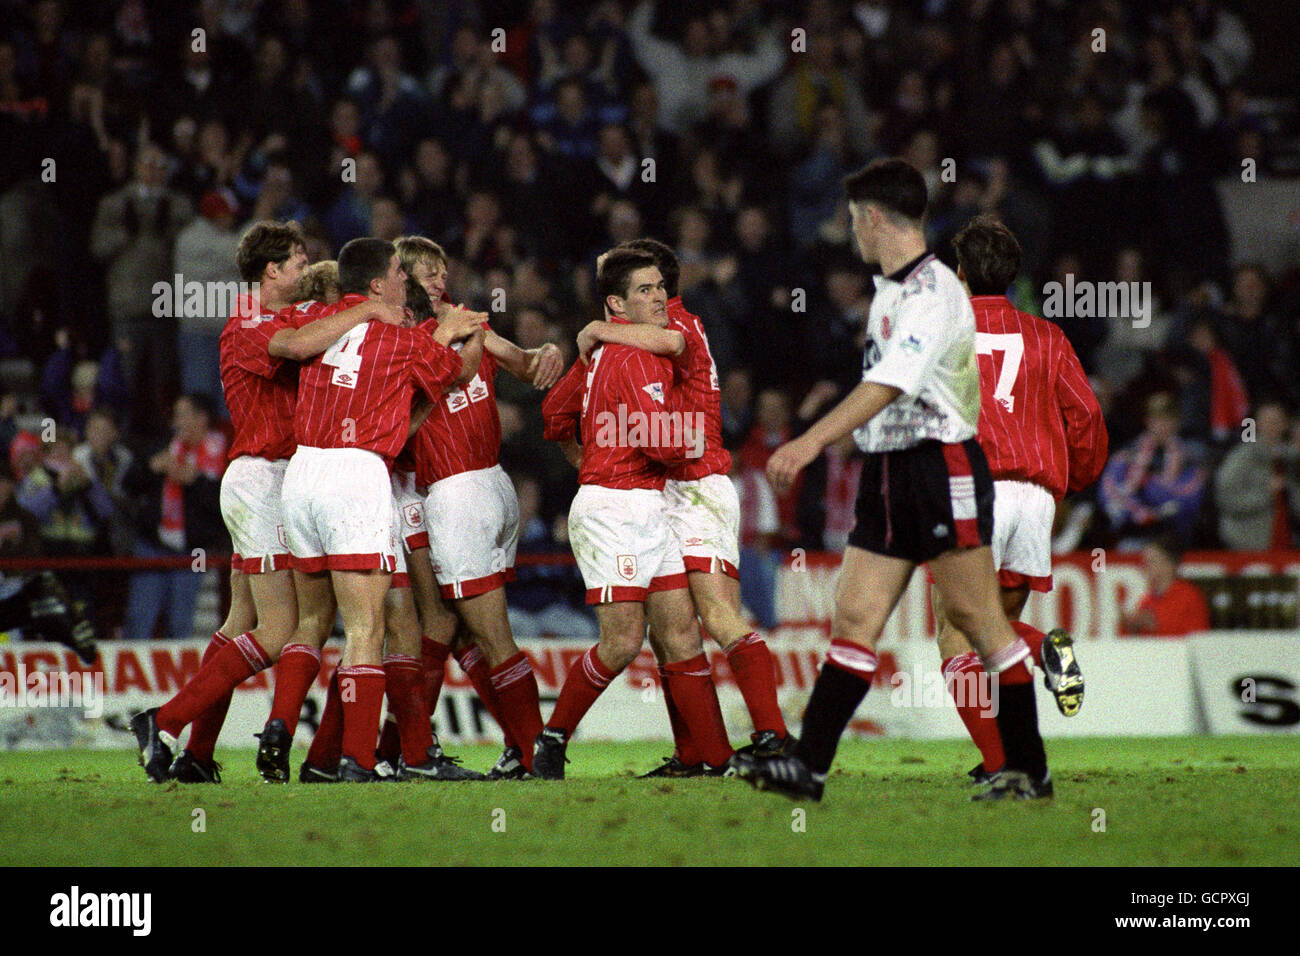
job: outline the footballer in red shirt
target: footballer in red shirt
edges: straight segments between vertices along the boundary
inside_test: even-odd
[[[1019,620],[1030,592],[1051,589],[1051,535],[1056,503],[1069,491],[1080,491],[1098,479],[1107,458],[1108,436],[1102,413],[1078,358],[1059,326],[1015,309],[1003,294],[1019,271],[1022,250],[1009,229],[989,216],[975,218],[954,239],[961,279],[970,293],[976,321],[976,348],[980,371],[981,408],[978,438],[995,482],[993,556],[1001,585],[1003,605],[1014,630],[1027,642],[1063,715],[1074,716],[1081,706],[1085,685],[1067,632],[1058,628],[1045,634]],[[980,695],[967,692],[983,668],[965,636],[947,620],[937,593],[932,591],[943,670],[960,716],[981,752],[982,762],[970,774],[979,783],[1002,768],[1004,756],[994,717],[982,705]]]
[[[681,552],[668,524],[664,489],[671,465],[699,456],[700,438],[679,389],[673,387],[673,367],[667,359],[626,345],[608,344],[596,350],[587,364],[580,359],[543,404],[548,436],[564,441],[571,453],[575,436],[581,435],[580,487],[570,510],[569,530],[572,547],[600,625],[600,641],[570,669],[553,713],[535,743],[534,775],[546,779],[563,779],[566,746],[582,717],[616,675],[635,659],[644,643],[647,619],[659,640],[665,689],[700,759],[714,774],[723,772],[732,754],[691,604]],[[619,247],[602,258],[596,283],[608,314],[615,321],[664,326],[668,321],[665,283],[652,254]]]
[[[221,490],[221,507],[234,547],[231,610],[204,653],[202,669],[172,700],[133,719],[145,771],[156,781],[172,778],[186,782],[215,782],[220,779],[212,755],[234,687],[278,658],[296,662],[300,655],[313,680],[319,665],[318,651],[295,646],[296,604],[293,582],[288,572],[280,489],[288,458],[294,451],[293,416],[296,378],[288,361],[301,361],[325,350],[334,339],[373,316],[392,323],[401,319],[400,311],[372,303],[290,329],[279,320],[291,306],[293,291],[306,265],[305,240],[296,225],[264,221],[253,224],[242,238],[235,257],[243,279],[258,284],[255,298],[239,302],[220,338],[220,366],[234,434]],[[173,765],[170,755],[181,729],[193,722],[189,745]]]
[[[552,387],[563,369],[559,349],[549,344],[527,352],[491,330],[483,314],[483,358],[476,372],[436,401],[414,439],[415,484],[425,492],[429,557],[440,594],[416,598],[426,605],[439,600],[450,602],[463,625],[465,640],[455,654],[505,736],[506,750],[489,775],[493,779],[522,776],[531,770],[533,742],[542,725],[537,684],[531,663],[515,642],[509,623],[504,586],[512,578],[518,535],[518,505],[513,484],[500,465],[501,429],[495,398],[496,373],[499,368],[540,389]],[[397,248],[409,275],[408,289],[428,305],[429,315],[420,325],[431,331],[440,328],[454,309],[446,297],[447,259],[441,247],[427,238],[414,236],[398,239]],[[431,637],[424,645],[425,665],[441,666],[451,650],[449,633],[443,643]]]
[[[738,575],[740,510],[736,489],[730,477],[730,454],[723,448],[718,374],[700,318],[687,310],[676,290],[681,266],[671,247],[647,237],[620,246],[653,254],[666,283],[668,322],[664,330],[650,325],[592,322],[580,333],[578,345],[584,355],[598,342],[618,343],[642,348],[674,358],[676,381],[691,414],[702,425],[703,445],[699,454],[670,466],[665,488],[669,523],[683,555],[692,598],[706,632],[722,647],[753,721],[752,744],[742,749],[763,756],[782,753],[791,743],[777,700],[773,660],[765,642],[747,623],[742,612]],[[678,739],[678,752],[649,776],[681,776],[696,773],[700,764],[690,760],[691,742]],[[673,702],[665,696],[671,715]]]
[[[354,327],[321,355],[300,367],[294,431],[299,445],[286,470],[283,491],[285,524],[303,617],[333,618],[335,597],[343,619],[346,642],[341,668],[337,671],[343,730],[338,778],[342,783],[376,780],[374,751],[385,685],[382,657],[384,638],[384,601],[398,557],[390,468],[408,437],[413,396],[416,388],[436,401],[462,372],[462,359],[448,344],[474,336],[478,323],[470,317],[456,316],[433,336],[419,329],[370,322]],[[324,311],[343,311],[370,298],[403,310],[406,300],[405,275],[392,243],[366,237],[349,242],[340,252],[338,263],[343,299]]]

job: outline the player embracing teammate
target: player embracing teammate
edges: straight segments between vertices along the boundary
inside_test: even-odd
[[[578,359],[543,404],[548,439],[564,442],[574,461],[578,436],[581,441],[579,488],[569,514],[570,542],[600,624],[600,641],[569,670],[553,713],[537,740],[533,774],[544,779],[563,779],[568,742],[584,715],[612,680],[637,657],[645,640],[646,622],[658,637],[665,691],[696,756],[708,772],[723,772],[732,755],[689,595],[685,563],[669,524],[664,489],[670,466],[701,455],[703,442],[690,407],[674,384],[673,364],[652,352],[612,342],[597,349],[588,363]],[[653,254],[621,247],[608,253],[598,267],[597,289],[612,321],[665,328],[669,321],[665,283]],[[656,427],[676,421],[677,428]]]
[[[731,455],[723,448],[718,374],[700,318],[687,310],[677,292],[680,264],[671,247],[645,237],[618,247],[652,254],[664,279],[668,320],[666,327],[605,321],[591,323],[579,334],[579,350],[585,355],[597,343],[617,343],[646,349],[673,359],[676,384],[685,412],[704,425],[702,450],[699,455],[669,464],[664,491],[669,526],[683,555],[691,596],[705,630],[722,647],[753,722],[752,743],[739,751],[764,756],[780,754],[793,745],[777,701],[774,663],[765,642],[743,619],[739,586],[739,501],[730,477]],[[678,751],[660,767],[645,776],[693,776],[705,772],[665,683],[665,697]],[[661,671],[665,661],[656,645]]]
[[[296,224],[261,221],[248,228],[235,256],[243,279],[258,284],[255,299],[239,303],[220,336],[220,367],[234,434],[220,496],[222,513],[234,545],[231,611],[204,653],[199,673],[169,702],[132,718],[143,768],[154,781],[219,782],[213,750],[235,687],[277,659],[285,659],[291,672],[310,671],[307,683],[315,677],[320,658],[292,642],[298,622],[298,604],[292,577],[282,501],[283,478],[296,446],[294,423],[298,388],[295,361],[305,361],[329,348],[338,338],[372,319],[395,324],[403,321],[402,311],[380,302],[353,300],[348,306],[294,325],[285,320],[293,310],[293,292],[306,266],[305,242]],[[189,744],[173,765],[172,756],[180,732],[193,723]]]

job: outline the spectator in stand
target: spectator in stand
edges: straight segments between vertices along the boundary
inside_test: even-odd
[[[384,185],[384,172],[377,156],[370,152],[363,152],[355,157],[355,181],[345,185],[337,200],[324,216],[324,223],[335,249],[340,248],[353,239],[370,235],[374,203],[381,195]]]
[[[1294,540],[1293,531],[1300,513],[1300,448],[1288,441],[1289,418],[1286,407],[1277,401],[1264,401],[1254,414],[1254,433],[1248,435],[1226,456],[1215,475],[1215,492],[1219,516],[1219,535],[1225,545],[1235,550],[1261,551],[1290,549]]]
[[[788,193],[790,228],[795,245],[803,249],[816,242],[823,226],[835,217],[842,203],[840,183],[852,170],[858,158],[853,153],[849,142],[842,112],[832,104],[826,104],[818,110],[816,138],[809,156],[793,171],[789,181]]]
[[[720,393],[720,408],[724,445],[729,448],[738,447],[748,435],[753,421],[753,412],[752,405],[753,397],[752,376],[747,368],[734,368],[722,374]]]
[[[114,338],[129,344],[123,354],[126,384],[134,405],[130,419],[132,429],[141,433],[151,426],[157,409],[168,405],[175,384],[177,319],[153,315],[154,283],[173,281],[173,253],[176,237],[192,216],[192,206],[182,194],[164,188],[168,159],[158,147],[148,144],[141,147],[136,158],[134,182],[108,195],[99,203],[91,233],[91,254],[105,264],[107,271],[108,313]]]
[[[739,577],[742,604],[765,630],[777,626],[775,602],[776,580],[781,561],[783,540],[777,502],[763,469],[747,466],[742,455],[733,449],[731,455],[732,468],[729,476],[736,488],[739,504]]]
[[[357,67],[347,79],[346,94],[358,105],[361,115],[361,135],[367,146],[387,163],[393,165],[409,154],[426,122],[429,111],[428,99],[424,89],[414,77],[403,71],[401,49],[393,35],[387,34],[373,38],[368,45],[365,65]]]
[[[574,78],[567,78],[556,84],[554,102],[533,109],[531,119],[538,132],[538,142],[547,152],[578,165],[594,161],[597,151],[597,142],[602,123],[601,118],[588,101],[584,83]]]
[[[709,82],[718,77],[731,77],[744,98],[779,75],[786,58],[786,48],[769,29],[762,32],[750,54],[724,50],[704,14],[691,14],[685,25],[682,45],[661,39],[651,32],[657,4],[651,0],[641,0],[626,21],[626,31],[640,66],[652,77],[658,91],[664,126],[675,133],[686,130],[695,119],[706,112]]]
[[[15,494],[17,486],[13,471],[7,461],[0,460],[0,557],[29,557],[39,555],[43,549],[37,519],[27,510],[19,505]]]
[[[95,484],[73,455],[75,444],[73,434],[66,427],[57,429],[52,441],[45,445],[39,462],[27,472],[17,490],[18,503],[38,521],[45,553],[61,556],[73,556],[100,553],[107,549],[107,529],[99,522],[108,516],[98,514],[98,506],[112,509],[103,489]]]
[[[739,453],[745,468],[765,471],[767,461],[775,449],[795,437],[796,431],[792,426],[792,413],[790,399],[782,390],[766,389],[758,394],[755,409],[755,423]],[[803,481],[801,477],[787,492],[776,499],[779,519],[778,541],[791,545],[801,538],[797,520],[798,500]],[[811,417],[800,416],[803,427],[815,417],[815,411]],[[809,402],[807,408],[820,408],[824,398],[821,403]]]
[[[1237,267],[1233,273],[1232,294],[1222,311],[1217,330],[1219,338],[1235,362],[1250,395],[1278,395],[1293,404],[1300,402],[1300,386],[1295,371],[1300,354],[1295,331],[1272,307],[1271,279],[1262,265],[1247,263]]]
[[[132,577],[127,600],[125,637],[140,641],[151,637],[160,618],[165,620],[167,637],[182,638],[191,636],[194,608],[203,576],[195,571],[206,568],[206,556],[220,553],[230,547],[220,512],[219,489],[226,462],[226,436],[212,428],[213,410],[205,395],[182,395],[175,403],[173,414],[173,436],[167,446],[133,464],[124,483],[138,510],[134,556],[146,558],[183,558],[187,563],[177,570],[153,570],[136,572]],[[191,562],[204,561],[197,569]]]
[[[114,414],[108,408],[94,408],[87,416],[83,442],[74,449],[73,458],[91,482],[91,500],[97,516],[106,531],[105,552],[115,554],[130,554],[133,543],[130,500],[124,481],[134,458],[130,450],[119,441],[120,432]]]
[[[174,255],[174,270],[184,283],[199,282],[209,291],[219,287],[233,289],[240,279],[234,263],[240,236],[235,227],[238,210],[237,200],[231,191],[225,188],[205,193],[199,204],[200,215],[184,228],[177,237]],[[208,396],[222,417],[226,415],[218,358],[219,337],[235,305],[235,296],[203,295],[202,303],[226,306],[212,315],[192,315],[188,307],[178,320],[177,352],[179,356],[181,388],[186,392],[200,392]]]
[[[1218,343],[1212,318],[1204,312],[1192,321],[1186,345],[1171,350],[1170,361],[1174,374],[1180,385],[1178,400],[1183,434],[1199,442],[1220,445],[1233,441],[1239,434],[1249,407],[1249,399],[1241,377],[1231,357]]]
[[[827,102],[838,106],[845,118],[854,151],[865,156],[876,149],[872,134],[872,125],[861,89],[837,61],[837,38],[834,33],[817,31],[808,35],[807,56],[797,58],[796,66],[774,87],[769,106],[770,139],[778,150],[787,156],[795,154],[802,145],[815,137],[817,130],[815,125],[818,108]]]
[[[1135,611],[1123,615],[1121,619],[1121,634],[1125,636],[1182,637],[1208,630],[1210,625],[1209,605],[1200,589],[1188,581],[1177,577],[1183,553],[1177,539],[1166,534],[1147,542],[1142,551],[1142,570],[1148,589],[1139,601]]]
[[[421,140],[416,147],[412,165],[404,169],[400,181],[403,205],[415,218],[419,233],[441,242],[457,222],[457,197],[452,179],[454,170],[451,156],[442,140],[430,137]]]
[[[1178,438],[1180,421],[1174,399],[1167,393],[1156,393],[1146,403],[1145,430],[1135,442],[1112,456],[1102,476],[1099,499],[1123,550],[1133,550],[1154,533],[1172,530],[1186,539],[1190,534],[1200,508],[1206,478],[1203,448]]]

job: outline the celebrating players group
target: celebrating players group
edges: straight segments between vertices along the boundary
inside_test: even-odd
[[[879,632],[916,562],[931,565],[947,673],[981,668],[1002,683],[1002,713],[961,712],[984,759],[976,772],[991,799],[1051,796],[1025,660],[1033,653],[1064,713],[1077,712],[1084,684],[1063,630],[1044,635],[1016,621],[1029,589],[1049,587],[1051,500],[1092,481],[1105,456],[1105,429],[1072,350],[1052,327],[1014,310],[1000,294],[1019,266],[1019,248],[1001,225],[978,220],[957,240],[967,286],[930,255],[913,256],[925,204],[924,181],[901,161],[868,166],[847,182],[859,252],[886,270],[872,307],[863,383],[805,435],[777,451],[768,471],[779,488],[832,441],[854,429],[866,457],[855,528],[842,573],[830,648],[796,743],[778,708],[772,655],[742,614],[737,570],[739,509],[721,439],[718,380],[702,325],[676,294],[678,263],[671,249],[649,238],[622,244],[600,257],[596,281],[606,318],[581,330],[578,359],[566,373],[555,345],[524,351],[491,330],[484,315],[450,304],[445,253],[424,237],[353,240],[331,261],[310,266],[296,225],[258,221],[240,240],[237,267],[258,292],[229,319],[220,339],[220,368],[234,433],[220,504],[234,547],[231,611],[205,651],[199,673],[168,703],[132,718],[143,767],[154,781],[218,782],[214,748],[235,686],[275,664],[274,701],[258,747],[257,768],[266,781],[289,781],[289,752],[305,697],[320,671],[322,646],[341,616],[346,644],[299,780],[307,783],[564,778],[568,740],[603,690],[640,652],[649,631],[676,746],[673,756],[646,776],[738,775],[793,797],[819,799],[838,739],[871,680]],[[574,664],[544,725],[533,668],[510,631],[504,589],[512,574],[520,518],[512,484],[498,463],[501,437],[494,383],[498,367],[543,391],[546,438],[562,443],[581,483],[568,517],[571,545],[599,623],[599,642]],[[430,727],[448,657],[454,655],[504,734],[505,752],[485,776],[444,755]],[[702,631],[721,645],[754,724],[750,745],[732,752],[702,642]],[[1004,356],[984,388],[984,415],[998,408],[999,449],[1046,443],[1054,464],[1039,466],[1040,454],[992,453],[998,498],[980,445],[992,450],[990,427],[974,438],[980,407],[972,293],[980,324],[979,353]],[[628,423],[674,422],[675,428],[625,427]],[[1025,352],[1026,331],[1043,343]]]

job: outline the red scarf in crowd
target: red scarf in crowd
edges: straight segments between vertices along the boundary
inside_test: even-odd
[[[202,474],[214,479],[220,477],[225,462],[226,444],[224,435],[218,431],[209,431],[201,443],[195,445],[187,444],[179,438],[173,439],[168,450],[174,459],[192,464]],[[177,550],[185,549],[184,486],[170,478],[165,478],[163,483],[161,517],[158,533],[160,541]]]
[[[1225,349],[1215,347],[1209,356],[1210,372],[1210,415],[1211,433],[1216,440],[1221,440],[1240,427],[1249,409],[1248,399],[1242,379]]]

